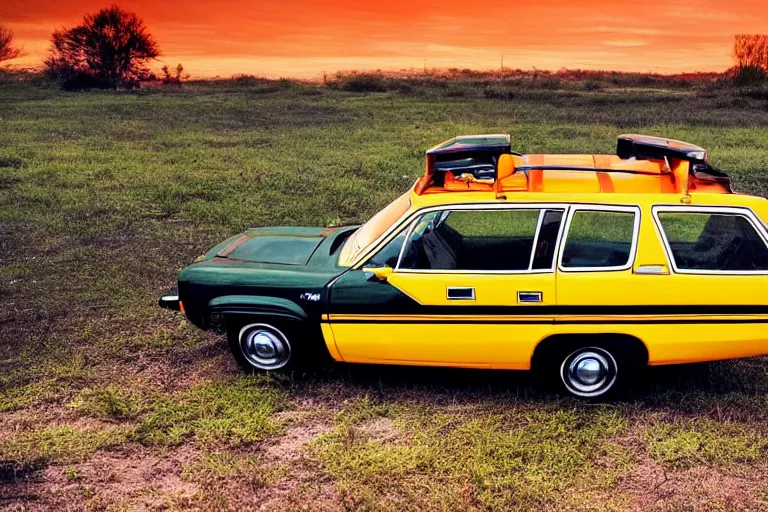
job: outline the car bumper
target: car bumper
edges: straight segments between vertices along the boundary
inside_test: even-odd
[[[182,311],[182,306],[176,289],[172,289],[159,298],[158,304],[160,307],[175,311]]]

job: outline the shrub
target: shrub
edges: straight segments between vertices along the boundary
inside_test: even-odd
[[[750,86],[765,83],[768,78],[768,76],[763,68],[758,66],[747,66],[743,67],[740,67],[735,70],[732,81],[734,85],[741,86]]]
[[[602,87],[600,83],[596,80],[592,79],[589,79],[585,81],[584,85],[584,89],[587,91],[597,91],[601,89]]]
[[[98,88],[109,88],[108,82],[97,76],[85,70],[79,69],[60,60],[52,57],[46,60],[44,72],[45,76],[51,81],[58,82],[62,89],[70,91],[74,91]]]
[[[510,90],[491,88],[486,88],[483,92],[485,98],[491,99],[510,100],[514,98],[514,92]]]
[[[340,76],[338,80],[339,89],[350,92],[387,92],[387,85],[385,80],[382,76],[371,74],[356,74],[349,76]]]
[[[181,63],[178,63],[172,75],[168,66],[164,65],[161,70],[163,74],[162,81],[163,85],[168,85],[181,86],[182,74],[184,69]]]

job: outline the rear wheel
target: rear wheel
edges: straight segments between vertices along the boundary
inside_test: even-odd
[[[622,393],[641,369],[647,365],[647,352],[643,344],[639,340],[629,337],[604,335],[582,336],[554,337],[545,341],[537,348],[532,361],[532,367],[540,384],[548,388],[577,397],[590,400],[609,399]]]
[[[561,381],[567,391],[573,395],[585,398],[596,398],[609,394],[615,385],[619,376],[619,370],[617,360],[611,352],[600,347],[581,347],[572,352],[562,359],[559,371]]]
[[[241,367],[250,372],[279,371],[291,371],[295,366],[296,357],[293,351],[294,349],[283,325],[279,327],[273,324],[257,322],[236,322],[232,321],[227,323],[227,336],[230,349],[235,359]]]

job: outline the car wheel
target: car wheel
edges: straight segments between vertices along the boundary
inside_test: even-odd
[[[232,322],[227,324],[227,335],[230,348],[237,362],[245,369],[252,372],[277,371],[289,371],[294,365],[295,357],[291,343],[285,332],[272,324],[255,322],[251,323],[238,323]]]
[[[559,375],[562,385],[569,394],[582,398],[595,399],[610,395],[616,391],[624,376],[619,373],[626,369],[618,363],[623,359],[609,349],[597,346],[584,346],[568,352],[559,361]]]

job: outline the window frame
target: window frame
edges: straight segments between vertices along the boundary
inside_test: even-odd
[[[557,267],[559,272],[568,273],[603,272],[612,272],[625,271],[633,268],[636,257],[639,239],[639,234],[642,217],[642,209],[637,205],[594,205],[581,204],[574,205],[570,208],[565,224],[565,228],[561,235],[561,239],[559,242],[559,251],[557,254]],[[562,262],[564,254],[564,250],[567,243],[572,221],[575,214],[580,211],[610,212],[623,213],[630,213],[634,214],[633,230],[628,260],[626,264],[619,266],[581,267],[564,267]]]
[[[564,229],[569,210],[573,206],[565,203],[516,203],[512,204],[498,203],[468,203],[464,204],[442,205],[420,209],[414,213],[414,217],[406,222],[407,226],[407,233],[393,272],[407,274],[478,274],[501,275],[537,274],[555,273],[556,263],[563,237]],[[401,267],[405,249],[417,223],[424,215],[435,212],[458,211],[491,211],[494,210],[539,210],[535,233],[528,268],[520,270],[480,270],[458,269],[406,269]],[[563,210],[563,219],[558,231],[557,240],[552,265],[547,269],[532,269],[536,245],[546,210]],[[397,231],[396,237],[401,230]]]
[[[669,266],[675,274],[704,275],[729,275],[733,276],[744,275],[768,275],[768,270],[716,270],[694,269],[680,269],[677,265],[665,231],[659,217],[659,213],[717,214],[724,215],[737,215],[747,219],[768,249],[768,229],[752,210],[747,207],[717,206],[691,206],[669,205],[656,205],[651,208],[658,236],[661,240]]]

